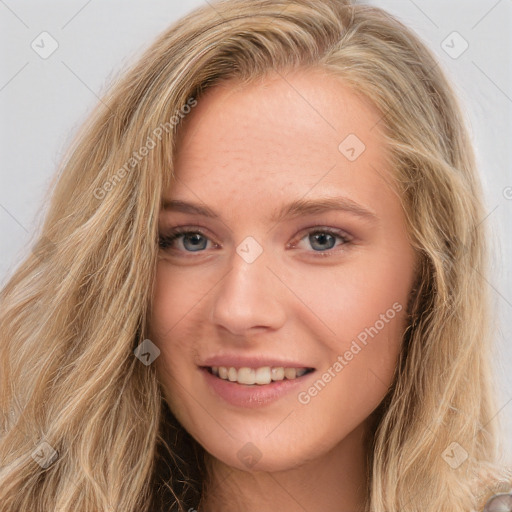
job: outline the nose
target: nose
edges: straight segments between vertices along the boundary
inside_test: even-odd
[[[264,253],[251,263],[246,261],[236,253],[232,259],[232,267],[220,282],[214,289],[215,295],[211,315],[211,321],[215,324],[224,328],[234,335],[244,336],[258,330],[267,329],[278,329],[285,323],[285,312],[286,288],[273,271],[266,267],[268,263]]]

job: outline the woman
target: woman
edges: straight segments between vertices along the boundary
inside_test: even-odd
[[[434,58],[413,33],[380,9],[329,0],[230,0],[197,10],[170,27],[112,89],[85,126],[63,162],[39,242],[2,291],[1,378],[2,413],[0,510],[157,511],[161,510],[248,511],[265,509],[394,512],[491,510],[510,498],[512,474],[497,465],[498,442],[489,355],[484,213],[473,153],[455,96]]]

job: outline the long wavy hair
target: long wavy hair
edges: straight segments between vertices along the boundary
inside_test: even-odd
[[[158,250],[158,219],[163,191],[172,185],[177,135],[183,119],[201,99],[202,92],[225,80],[235,79],[242,84],[287,70],[320,68],[336,76],[374,104],[381,114],[379,125],[392,156],[393,179],[403,205],[411,241],[421,260],[409,306],[409,319],[392,386],[375,413],[368,451],[367,510],[373,512],[466,512],[482,508],[489,496],[511,486],[511,472],[498,466],[499,436],[490,361],[492,335],[487,293],[487,240],[483,222],[485,213],[472,146],[456,96],[434,56],[413,32],[380,8],[333,0],[225,0],[197,9],[169,27],[109,89],[70,145],[52,184],[44,222],[32,249],[6,282],[0,296],[0,511],[184,511],[197,506],[208,482],[203,448],[177,423],[165,401],[154,365],[143,365],[133,352],[147,336]]]

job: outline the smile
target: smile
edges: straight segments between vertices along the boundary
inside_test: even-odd
[[[243,367],[239,368],[220,366],[207,367],[208,372],[223,380],[251,386],[252,385],[266,385],[276,381],[289,380],[293,380],[313,371],[313,368],[272,367],[266,366],[255,368]]]

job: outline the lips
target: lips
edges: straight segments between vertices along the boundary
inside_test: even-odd
[[[290,359],[288,360],[282,358],[270,356],[255,356],[251,357],[240,355],[217,355],[204,360],[197,366],[210,368],[215,367],[224,367],[228,368],[233,367],[238,369],[244,367],[256,369],[263,367],[273,367],[314,369],[311,364],[305,361],[295,360]]]
[[[256,384],[246,384],[233,381],[225,380],[213,374],[211,367],[199,367],[199,371],[208,387],[212,397],[216,397],[222,399],[222,404],[228,404],[237,408],[251,408],[267,406],[292,392],[305,388],[314,377],[314,373],[313,369],[299,377],[289,379],[285,378],[280,380],[261,385]]]

